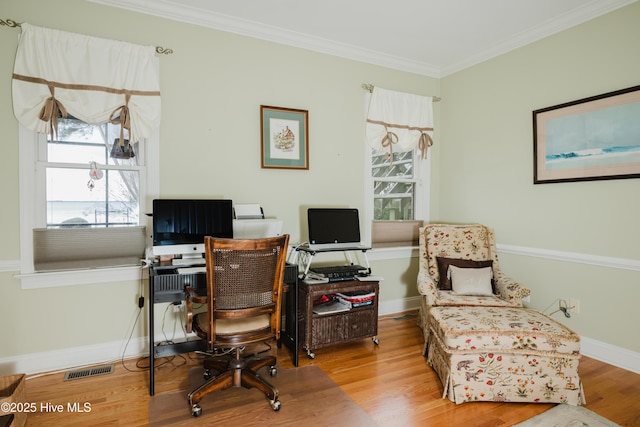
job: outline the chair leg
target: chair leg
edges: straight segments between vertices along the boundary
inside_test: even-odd
[[[275,366],[276,362],[276,356],[269,356],[262,358],[250,359],[246,360],[246,364],[244,368],[249,370],[255,374],[259,370],[263,367],[268,366]]]
[[[229,370],[222,373],[218,376],[206,382],[188,394],[189,405],[192,406],[198,404],[205,395],[214,391],[227,389],[233,385],[233,371]]]
[[[229,360],[217,360],[213,358],[207,358],[203,360],[203,367],[207,370],[214,370],[221,373],[227,370],[229,366]]]
[[[241,373],[241,383],[243,387],[247,388],[255,388],[261,391],[273,402],[278,400],[279,393],[277,388],[252,371],[247,369],[243,369]]]
[[[278,389],[258,375],[257,371],[266,366],[273,367],[276,363],[276,357],[272,356],[245,360],[240,358],[240,351],[236,350],[235,358],[227,361],[223,361],[211,359],[206,359],[203,363],[206,370],[213,369],[222,372],[217,376],[209,380],[188,394],[188,400],[192,411],[192,415],[199,416],[202,411],[199,403],[204,396],[216,390],[223,390],[232,387],[256,388],[265,394],[270,400],[270,404],[275,411],[280,410],[280,403],[278,399],[279,394]]]
[[[250,388],[253,387],[258,389],[264,393],[271,401],[276,401],[279,394],[277,388],[265,380],[259,375],[256,373],[262,368],[267,366],[271,367],[276,365],[276,357],[272,356],[247,360],[245,366],[242,370],[241,377],[241,385],[246,388]]]

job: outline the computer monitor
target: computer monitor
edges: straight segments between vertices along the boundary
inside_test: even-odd
[[[361,243],[359,217],[358,210],[354,208],[309,208],[307,212],[309,241],[309,248],[315,250],[325,250],[353,248],[360,248],[364,246]]]
[[[180,255],[184,258],[200,258],[205,251],[204,246],[204,236],[210,236],[228,238],[233,238],[233,227],[232,222],[233,218],[232,201],[223,199],[155,199],[153,203],[153,254],[157,256],[162,255]]]

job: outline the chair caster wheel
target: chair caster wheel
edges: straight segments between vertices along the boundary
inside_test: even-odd
[[[271,377],[275,377],[277,373],[277,370],[275,366],[271,366],[269,369],[269,374]]]
[[[308,350],[307,353],[308,358],[311,359],[315,359],[315,353],[312,352]]]
[[[210,370],[205,370],[204,374],[203,375],[204,380],[208,380],[212,378],[213,375],[212,374]]]
[[[374,344],[377,345],[379,345],[379,339],[376,337],[375,337],[372,339]]]
[[[281,407],[281,402],[278,400],[274,400],[276,401],[270,401],[271,407],[275,412],[279,411]]]
[[[193,417],[199,417],[202,413],[202,409],[198,404],[194,404],[193,406],[192,404],[191,412]]]

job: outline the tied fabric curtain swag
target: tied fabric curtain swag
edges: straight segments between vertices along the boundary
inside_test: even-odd
[[[58,118],[70,114],[90,124],[100,124],[110,122],[121,125],[120,145],[124,146],[124,130],[128,130],[131,143],[150,136],[159,123],[160,116],[159,63],[154,47],[139,45],[39,27],[23,23],[15,61],[12,85],[14,113],[19,122],[28,129],[56,137]]]
[[[119,144],[122,149],[125,145],[124,136],[124,132],[125,128],[131,135],[131,126],[130,117],[129,106],[128,106],[131,95],[126,93],[125,98],[125,104],[115,109],[111,114],[109,118],[110,122],[115,125],[120,124],[120,133]]]
[[[39,119],[45,122],[49,123],[49,132],[54,140],[57,136],[58,122],[58,117],[67,118],[67,112],[65,108],[55,97],[55,90],[54,86],[48,85],[48,88],[51,94],[51,97],[47,98],[44,105],[41,110],[39,115]]]
[[[378,152],[385,152],[391,163],[393,162],[393,153],[411,151],[417,147],[423,159],[427,157],[428,148],[434,144],[431,134],[433,130],[433,115],[432,98],[418,95],[399,92],[373,87],[366,123],[366,137],[370,146]]]

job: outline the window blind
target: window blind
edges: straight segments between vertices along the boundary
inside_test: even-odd
[[[375,220],[372,223],[372,248],[389,247],[418,246],[419,242],[419,228],[423,226],[423,220],[401,220],[397,221]]]
[[[57,270],[84,269],[139,265],[142,258],[144,258],[146,245],[146,226],[136,227],[82,228],[65,228],[49,229],[39,228],[33,230],[34,258],[34,269],[39,272]]]

